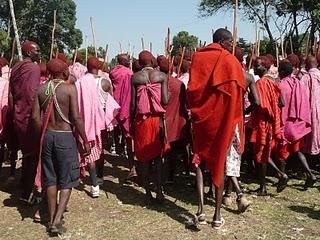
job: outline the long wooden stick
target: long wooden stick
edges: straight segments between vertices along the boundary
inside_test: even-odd
[[[169,26],[167,30],[166,45],[166,53],[167,59],[170,53],[170,39],[171,41],[170,36],[171,32]]]
[[[124,53],[123,52],[122,45],[120,41],[119,44],[120,54]]]
[[[258,36],[257,49],[257,55],[259,58],[260,54],[260,45],[261,41],[260,36],[260,29],[258,32]]]
[[[251,68],[253,59],[254,51],[254,44],[252,44],[251,49],[251,54],[248,68],[248,72]]]
[[[285,56],[283,57],[287,58],[287,53],[288,43],[290,42],[286,41],[285,40],[285,45],[284,50],[285,48],[285,54],[284,52]]]
[[[85,37],[85,42],[84,40],[85,48],[85,63],[87,66],[88,55],[88,51],[87,38],[88,38],[86,34]]]
[[[143,52],[145,49],[144,40],[142,36],[141,41],[141,46]]]
[[[295,53],[294,52],[293,47],[292,37],[291,34],[289,39],[290,41],[291,54]]]
[[[95,57],[98,57],[97,52],[96,39],[96,35],[94,26],[93,19],[91,16],[90,19],[91,27],[93,39],[93,44],[95,53]]]
[[[276,55],[277,67],[279,67],[279,50],[277,42],[276,44]]]
[[[234,13],[234,18],[233,35],[233,55],[235,55],[235,51],[237,44],[237,36],[238,28],[237,24],[238,12],[238,0],[235,0]]]
[[[77,54],[78,54],[78,50],[76,47],[74,54],[73,65],[73,67],[76,62]]]
[[[11,56],[9,64],[9,68],[11,69],[15,53],[16,47],[16,40],[17,39],[13,38],[11,52]]]
[[[184,58],[186,47],[183,47],[182,53],[180,61],[177,72],[177,76],[179,77],[180,76],[180,72],[181,68]]]
[[[14,9],[13,0],[9,0],[10,14],[11,14],[12,22],[14,30],[15,37],[16,41],[18,56],[20,61],[22,61],[23,60],[22,55],[21,44],[20,42],[18,30],[16,22],[15,14]]]
[[[149,50],[152,54],[152,49],[153,51],[152,46],[152,42],[150,42],[150,45]]]
[[[53,25],[51,39],[51,45],[50,56],[50,60],[52,59],[54,47],[55,32],[56,28],[56,16],[57,10],[54,10],[53,21]]]
[[[104,64],[107,63],[108,59],[108,44],[106,44],[105,52],[104,63]]]

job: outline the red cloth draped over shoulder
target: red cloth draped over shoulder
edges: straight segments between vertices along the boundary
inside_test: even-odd
[[[277,145],[277,141],[281,139],[281,111],[278,105],[279,103],[279,99],[281,95],[281,91],[277,83],[266,77],[262,77],[256,84],[257,90],[259,94],[260,100],[260,105],[252,114],[252,132],[250,142],[255,143],[256,155],[256,161],[266,163],[270,157],[271,151]],[[269,148],[266,152],[265,147]]]
[[[237,59],[231,54],[222,48],[219,44],[213,43],[195,53],[193,57],[190,73],[190,81],[188,85],[188,101],[192,114],[194,151],[198,157],[206,163],[206,167],[211,171],[212,179],[215,186],[219,187],[223,178],[226,157],[237,123],[239,125],[242,147],[243,150],[243,108],[242,103],[245,90],[245,82],[241,66]]]
[[[181,80],[171,77],[170,76],[168,83],[168,87],[170,96],[168,104],[166,108],[165,118],[166,120],[167,139],[168,143],[183,139],[186,135],[184,129],[186,126],[187,113],[186,104],[186,91],[185,86]]]
[[[34,151],[36,143],[35,140],[31,117],[33,103],[36,95],[36,92],[40,84],[40,67],[29,59],[27,59],[17,63],[13,68],[11,74],[9,86],[11,92],[14,100],[14,104],[12,112],[14,127],[18,137],[21,150],[24,154],[29,153]]]

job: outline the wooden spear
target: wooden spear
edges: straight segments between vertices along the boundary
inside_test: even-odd
[[[99,56],[97,54],[96,39],[96,35],[94,26],[93,19],[91,16],[90,19],[91,27],[93,39],[93,44],[95,53],[95,57]]]
[[[177,77],[181,76],[180,75],[180,72],[181,68],[184,58],[186,47],[183,47],[182,53],[180,61],[177,72]]]
[[[285,45],[284,50],[285,48],[285,54],[284,52],[285,56],[283,57],[287,58],[287,51],[288,45],[288,41],[285,41]]]
[[[56,16],[57,10],[54,10],[53,19],[53,25],[51,39],[51,45],[50,56],[50,60],[52,59],[54,47],[55,32],[56,28]]]
[[[141,43],[142,51],[146,50],[145,49],[144,41],[143,36],[141,39]]]
[[[9,69],[11,69],[15,53],[16,47],[16,38],[13,38],[11,52],[11,56],[9,64]],[[8,76],[10,72],[9,70],[8,74]]]
[[[234,18],[233,35],[233,55],[235,55],[235,51],[237,44],[237,35],[238,29],[237,25],[238,11],[238,0],[235,0],[234,13]]]
[[[74,54],[73,65],[73,67],[76,62],[77,55],[78,51],[76,47]]]
[[[120,54],[124,53],[123,52],[122,46],[120,41],[119,44]]]
[[[150,45],[149,50],[152,54],[152,49],[153,51],[152,46],[152,42],[150,42]]]
[[[166,52],[167,58],[170,53],[170,34],[171,32],[169,26],[167,30],[166,45]]]
[[[85,43],[85,62],[87,66],[88,55],[88,52],[87,39],[88,38],[86,34],[85,36],[85,40],[84,45]]]
[[[18,30],[16,22],[15,14],[14,9],[13,0],[9,0],[10,13],[11,15],[14,31],[15,37],[17,48],[19,60],[22,61],[23,57],[22,59],[22,53],[20,41],[19,36]]]
[[[306,56],[310,55],[309,54],[309,47],[310,35],[308,31],[307,35],[307,39],[306,48]]]
[[[290,34],[289,41],[290,39],[290,44],[291,54],[295,53],[294,52],[293,47],[292,37]]]
[[[257,45],[258,43],[257,48],[257,55],[259,58],[260,54],[260,42],[261,44],[260,35],[260,29],[258,32],[258,41]]]
[[[277,67],[279,67],[279,50],[277,42],[276,44],[276,55]]]

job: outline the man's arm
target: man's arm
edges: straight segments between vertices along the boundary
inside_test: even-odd
[[[131,97],[130,112],[131,120],[133,120],[135,115],[136,107],[136,88],[135,84],[137,80],[136,74],[134,75],[133,76],[132,80],[131,93]]]
[[[39,100],[39,96],[37,92],[35,99],[32,110],[32,119],[35,130],[37,137],[39,137],[41,133],[41,129],[42,125],[41,120],[41,110]]]
[[[79,134],[84,143],[85,154],[83,155],[89,155],[90,153],[90,146],[86,136],[83,122],[79,112],[77,89],[76,89],[75,85],[68,85],[70,94],[69,101],[70,99],[70,104],[71,120],[73,125],[75,126],[76,130]]]
[[[250,88],[250,93],[252,98],[250,100],[251,104],[255,104],[253,105],[258,106],[260,105],[260,101],[258,93],[255,82],[254,78],[251,74],[247,73],[246,76],[246,80],[248,84],[249,90]]]
[[[102,79],[101,82],[101,86],[103,90],[103,91],[107,92],[112,95],[112,87],[110,81],[106,79]]]

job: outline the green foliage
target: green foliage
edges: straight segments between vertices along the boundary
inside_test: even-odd
[[[173,48],[172,55],[174,56],[178,54],[181,50],[184,46],[185,47],[187,52],[193,52],[198,45],[198,37],[197,37],[193,35],[189,35],[189,33],[185,31],[181,31],[175,36],[173,38],[172,44]]]
[[[9,51],[10,47],[9,40],[6,32],[2,30],[0,30],[0,55],[4,54],[5,52]]]
[[[76,20],[76,4],[71,0],[15,0],[14,3],[16,19],[21,40],[32,40],[38,43],[41,49],[42,55],[48,57],[50,53],[51,43],[51,34],[53,26],[53,14],[54,10],[57,10],[57,25],[55,33],[56,46],[58,46],[60,53],[64,50],[69,51],[76,48],[79,48],[82,43],[82,34],[79,29],[75,28]],[[0,26],[8,26],[8,21],[11,17],[10,14],[8,1],[0,0]],[[11,36],[14,34],[11,31]]]
[[[245,53],[249,53],[251,51],[251,47],[250,43],[249,43],[243,38],[239,38],[237,44],[239,47],[243,49]]]

